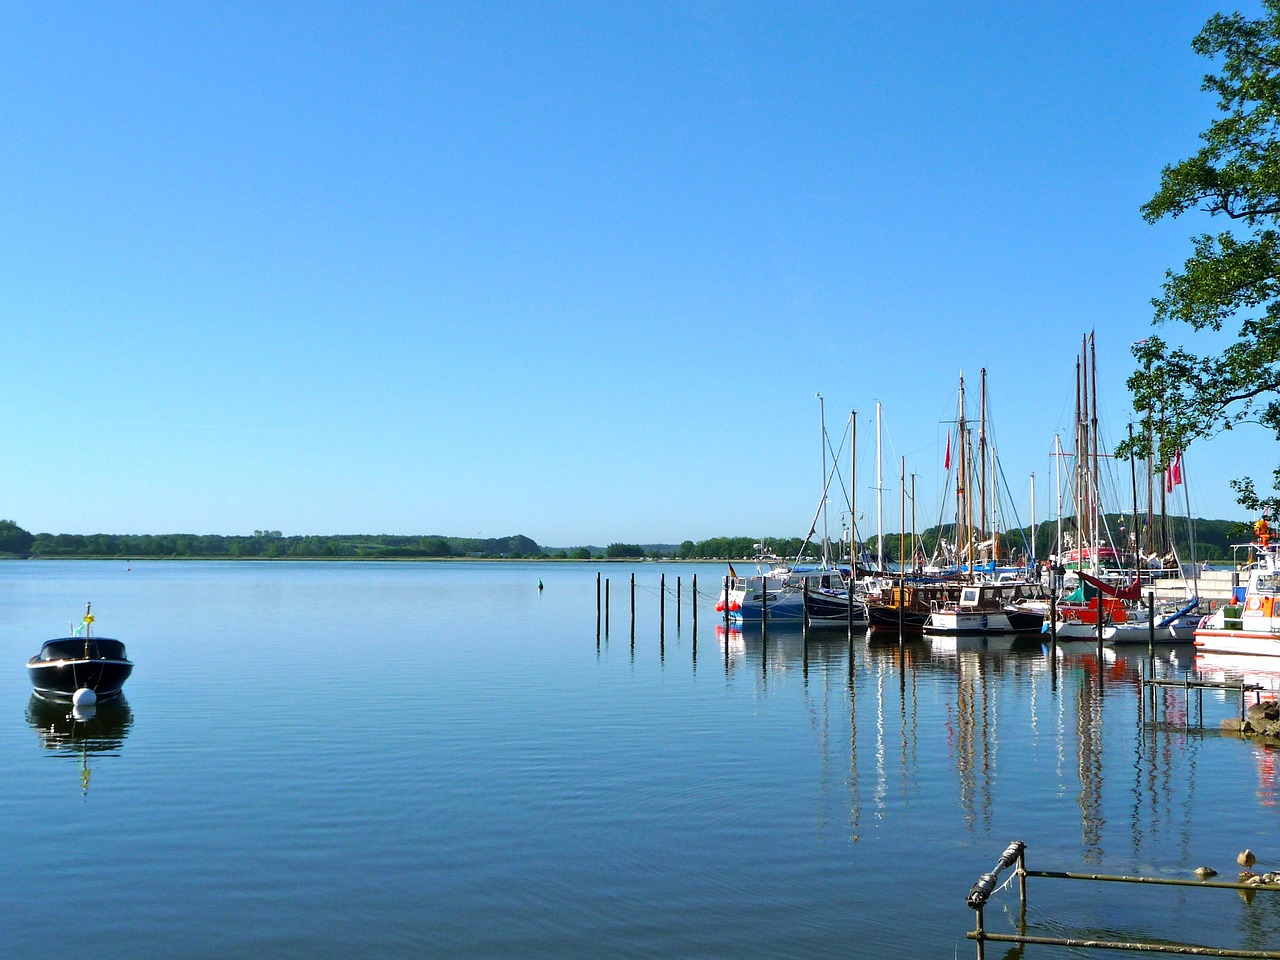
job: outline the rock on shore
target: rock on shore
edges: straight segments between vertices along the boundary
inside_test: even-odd
[[[1252,736],[1261,736],[1280,740],[1280,703],[1269,701],[1250,705],[1243,720],[1237,717],[1224,719],[1221,724],[1222,730]]]

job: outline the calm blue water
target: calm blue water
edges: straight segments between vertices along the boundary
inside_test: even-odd
[[[1161,726],[1138,720],[1139,654],[1099,663],[1088,644],[1053,663],[1036,643],[1015,650],[875,640],[730,633],[727,647],[707,598],[723,572],[720,566],[601,565],[613,597],[609,636],[596,643],[595,567],[580,564],[102,563],[25,561],[0,567],[0,832],[0,943],[8,959],[109,953],[124,958],[357,957],[973,957],[966,891],[1013,838],[1028,840],[1031,868],[1180,876],[1205,863],[1232,877],[1236,852],[1250,845],[1263,865],[1280,868],[1274,754],[1213,732],[1234,705],[1206,693],[1207,732],[1185,731],[1181,691],[1165,694]],[[1280,935],[1280,899],[1263,895],[1248,904],[1232,891],[1140,889],[1032,879],[1030,932],[1078,937],[1140,933],[1273,950]],[[102,711],[91,730],[31,707],[24,661],[77,617],[92,599],[98,633],[123,639],[137,665],[123,710]],[[686,590],[679,630],[671,595],[664,638],[658,631],[658,574]],[[1011,930],[1017,898],[1006,896],[987,911],[988,928]],[[697,572],[704,592],[696,648],[691,628],[689,580]],[[628,577],[638,579],[635,642],[629,624]],[[1189,665],[1164,650],[1157,667],[1171,677]]]

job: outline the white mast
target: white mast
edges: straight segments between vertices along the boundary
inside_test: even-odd
[[[856,422],[857,410],[852,410],[850,417],[850,460],[851,468],[849,493],[850,503],[850,586],[857,578],[857,558],[855,554],[855,545],[857,541],[856,516]]]
[[[825,424],[825,402],[820,391],[816,395],[820,402],[820,415],[821,427],[823,496],[822,505],[823,531],[822,556],[824,570],[830,567],[828,548],[829,539],[828,530],[827,498],[826,493],[828,483],[826,457],[827,448]]]
[[[1030,554],[1029,558],[1028,569],[1031,570],[1035,562],[1036,546],[1036,506],[1035,483],[1035,474],[1033,471],[1030,475],[1031,501],[1031,527]]]
[[[1061,465],[1062,453],[1060,439],[1060,435],[1055,434],[1055,454],[1054,458],[1056,483],[1056,540],[1054,548],[1054,556],[1060,555],[1062,548],[1062,488]]]
[[[884,572],[883,543],[883,506],[882,499],[883,487],[881,446],[881,402],[876,402],[876,452],[877,494],[877,565],[880,572]]]

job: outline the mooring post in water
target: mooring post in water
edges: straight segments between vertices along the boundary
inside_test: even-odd
[[[854,577],[856,569],[856,563],[851,560],[851,569],[847,592],[847,631],[850,642],[852,641],[854,619],[853,614],[854,588]]]
[[[723,602],[724,626],[727,644],[727,639],[730,617],[729,603],[730,589],[730,578],[725,576],[723,582],[724,585],[722,598]]]
[[[664,637],[665,633],[665,574],[660,574],[660,638]]]
[[[1103,673],[1102,666],[1104,658],[1103,650],[1104,610],[1104,595],[1100,586],[1097,590],[1097,628],[1096,633],[1098,649],[1098,658],[1099,670],[1098,674],[1100,687],[1102,683]]]
[[[697,583],[696,574],[692,575],[691,594],[692,616],[692,629],[691,633],[692,651],[694,660],[696,663],[697,649]]]
[[[810,600],[810,583],[808,578],[806,577],[803,582],[802,611],[802,628],[807,630],[810,620],[810,614],[809,610]]]
[[[605,588],[605,601],[604,605],[605,629],[605,635],[608,636],[610,624],[610,579],[606,577],[604,582]]]
[[[677,631],[681,626],[682,588],[681,576],[677,575],[676,602],[676,607]]]
[[[634,635],[635,619],[635,573],[630,574],[630,618],[632,634]]]
[[[899,638],[900,647],[905,641],[905,607],[906,597],[904,576],[900,573],[899,579],[898,598],[898,616]]]
[[[762,576],[761,601],[761,630],[763,636],[767,632],[768,612],[768,579],[767,574]]]
[[[1056,651],[1057,636],[1056,613],[1056,607],[1057,597],[1056,584],[1052,578],[1057,575],[1051,573],[1049,604],[1049,630],[1051,645],[1051,650]]]
[[[1155,598],[1154,591],[1149,591],[1147,600],[1149,625],[1149,657],[1153,659],[1155,654],[1154,650],[1156,626],[1154,608]]]
[[[596,630],[597,638],[599,638],[601,630],[601,615],[602,611],[601,600],[601,574],[597,571],[596,582]]]

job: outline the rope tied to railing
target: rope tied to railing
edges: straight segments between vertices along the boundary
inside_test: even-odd
[[[1000,887],[998,874],[1018,862],[1025,849],[1025,842],[1014,840],[1002,854],[992,871],[983,874],[973,885],[967,897],[967,904],[974,910],[980,910]],[[1012,880],[1012,875],[1006,883]]]

